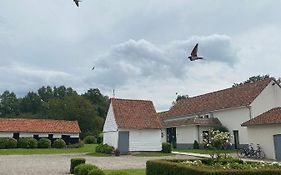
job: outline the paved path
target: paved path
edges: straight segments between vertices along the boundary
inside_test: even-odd
[[[82,157],[86,158],[86,162],[97,165],[99,167],[105,169],[127,169],[136,168],[138,169],[145,168],[146,162],[148,160],[156,159],[183,158],[183,159],[188,158],[192,158],[191,156],[183,155],[179,155],[163,157],[141,157],[131,156],[109,157],[96,157],[79,154],[71,154],[65,155],[61,154],[59,155],[0,155],[0,174],[3,175],[64,175],[68,174],[70,165],[70,159],[74,157]]]

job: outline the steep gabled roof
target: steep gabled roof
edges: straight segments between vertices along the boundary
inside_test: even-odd
[[[281,107],[277,107],[279,108],[274,108],[254,118],[243,123],[242,126],[247,126],[258,125],[275,124],[281,124]]]
[[[273,79],[270,78],[263,80],[252,83],[245,84],[230,88],[193,97],[188,98],[180,101],[171,108],[168,112],[170,114],[165,114],[165,116],[179,116],[196,114],[201,113],[230,108],[240,107],[250,105],[254,100],[262,91]]]
[[[137,100],[121,99],[112,98],[111,101],[115,118],[118,128],[131,129],[137,129],[162,128],[162,126],[153,104],[152,101],[141,100]]]
[[[41,119],[33,119],[13,118],[0,118],[0,132],[19,132],[46,133],[80,133],[81,131],[79,127],[78,121],[53,120]]]

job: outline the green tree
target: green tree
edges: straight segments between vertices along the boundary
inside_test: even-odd
[[[106,96],[102,95],[99,89],[89,89],[86,93],[82,95],[84,97],[90,101],[94,106],[96,110],[98,116],[105,118],[107,114],[107,112],[109,105],[109,98]]]
[[[20,100],[20,111],[23,113],[29,113],[36,114],[41,112],[42,108],[42,104],[43,104],[39,95],[33,92],[28,92],[28,94]]]
[[[53,91],[54,95],[54,97],[63,98],[67,96],[78,95],[77,92],[70,87],[66,88],[65,86],[61,86],[57,87],[55,86]]]
[[[189,98],[189,96],[187,95],[177,95],[177,96],[176,100],[172,102],[172,106],[173,106],[179,102],[181,100]]]
[[[51,98],[54,98],[54,94],[52,88],[49,86],[45,87],[44,85],[43,87],[39,88],[37,92],[38,92],[38,94],[40,97],[44,102],[48,102]]]
[[[264,75],[261,75],[253,76],[247,79],[247,80],[240,83],[235,83],[234,82],[233,87],[235,87],[245,84],[252,83],[263,80],[270,78],[272,78],[276,80],[278,84],[279,83],[280,85],[281,80],[280,76],[279,78],[276,78],[272,77],[268,74]]]
[[[8,116],[19,115],[19,102],[14,92],[5,91],[0,97],[0,115],[3,116]]]

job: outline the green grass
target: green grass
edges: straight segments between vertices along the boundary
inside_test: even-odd
[[[21,148],[15,149],[0,149],[0,155],[23,155],[40,154],[63,154],[80,153],[95,153],[95,149],[97,145],[95,144],[85,144],[83,147],[79,148],[74,148],[56,149],[52,148],[46,149],[19,149]]]
[[[168,156],[175,155],[171,153],[154,152],[135,152],[130,154],[134,156],[145,157],[155,157]]]
[[[128,173],[128,175],[145,175],[146,174],[146,170],[144,169],[130,169],[128,170],[105,170],[105,174],[108,175],[112,172],[121,172],[119,171],[124,172]]]
[[[192,153],[207,154],[213,153],[214,151],[215,150],[201,149],[173,149],[173,151],[181,152]],[[222,153],[236,153],[237,151],[238,150],[234,150],[230,149],[232,150],[216,150],[217,152]]]

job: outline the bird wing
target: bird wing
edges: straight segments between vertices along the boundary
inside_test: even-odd
[[[191,53],[192,58],[193,57],[197,57],[198,47],[198,42],[193,49]]]
[[[75,3],[78,8],[79,6],[79,0],[74,0]]]

